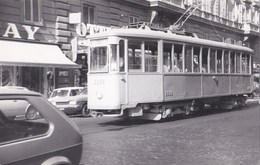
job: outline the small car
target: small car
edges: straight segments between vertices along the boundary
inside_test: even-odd
[[[58,88],[54,90],[53,91],[48,100],[60,110],[64,112],[65,114],[70,115],[74,115],[81,114],[84,116],[89,116],[90,114],[90,112],[88,110],[87,103],[88,99],[87,92],[87,87],[66,87],[62,88]]]
[[[78,127],[63,113],[54,106],[43,96],[39,93],[27,90],[15,89],[7,89],[1,88],[0,93],[0,165],[26,165],[30,164],[37,165],[77,165],[80,163],[82,152],[82,136]],[[28,109],[24,111],[24,105],[29,105]],[[10,106],[13,102],[16,106]],[[15,118],[9,116],[9,115],[16,116]],[[12,113],[9,112],[11,109]]]

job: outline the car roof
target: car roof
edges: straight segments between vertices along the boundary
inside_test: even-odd
[[[12,88],[0,87],[0,95],[28,95],[41,96],[41,94],[33,91],[21,89],[19,88]]]
[[[60,88],[57,88],[52,91],[61,90],[65,90],[78,89],[83,89],[85,87],[64,87]]]

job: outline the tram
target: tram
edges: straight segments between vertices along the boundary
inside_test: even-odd
[[[116,29],[112,29],[108,31],[87,36],[88,52],[88,108],[93,112],[99,112],[109,116],[119,116],[125,118],[139,118],[151,120],[160,120],[178,114],[189,114],[195,111],[203,109],[206,104],[215,107],[229,109],[236,107],[240,108],[246,104],[247,95],[252,94],[253,90],[252,62],[253,50],[249,48],[232,44],[201,39],[190,33],[175,31],[167,29],[160,30],[144,25],[144,26]]]

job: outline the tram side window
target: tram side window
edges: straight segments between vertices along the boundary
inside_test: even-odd
[[[174,59],[173,72],[183,72],[183,45],[178,44],[174,44]]]
[[[242,57],[242,73],[244,74],[248,74],[249,72],[249,55],[248,54],[244,54],[243,52]]]
[[[185,72],[191,72],[192,70],[192,47],[190,46],[186,46],[185,49]]]
[[[235,53],[231,51],[230,58],[231,62],[230,60],[230,70],[231,68],[230,73],[235,73]]]
[[[222,50],[217,50],[217,62],[216,60],[217,68],[217,73],[222,73]]]
[[[194,47],[193,62],[193,72],[200,72],[200,47]]]
[[[117,71],[118,70],[117,59],[117,45],[113,44],[112,46],[111,44],[111,58],[110,56],[111,60],[110,67],[111,71]]]
[[[142,42],[138,40],[129,40],[128,43],[128,67],[130,72],[133,71],[143,71],[140,69],[142,69],[141,48]]]
[[[124,52],[125,48],[123,47],[125,47],[124,40],[120,40],[119,45],[119,62],[120,72],[124,72],[125,71],[125,67],[124,62],[125,64]]]
[[[216,50],[215,49],[211,49],[210,52],[210,73],[215,73],[215,64],[216,54]]]
[[[224,54],[224,73],[229,73],[229,51],[226,51],[225,49]]]
[[[172,70],[172,44],[166,43],[164,43],[163,46],[163,72],[171,72]]]
[[[202,73],[208,73],[208,54],[209,48],[202,48]]]
[[[92,49],[91,48],[90,61],[90,71],[108,72],[106,71],[108,71],[107,62],[107,47],[96,47]]]
[[[157,68],[158,52],[158,44],[157,42],[153,42],[145,41],[145,48],[144,52],[145,58],[145,72],[157,72]]]
[[[236,73],[240,73],[240,53],[237,52],[236,55]]]

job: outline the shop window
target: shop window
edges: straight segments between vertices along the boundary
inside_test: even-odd
[[[217,73],[215,71],[216,57],[216,50],[215,49],[211,49],[210,52],[210,73]]]
[[[49,124],[47,120],[42,116],[36,107],[35,107],[26,100],[18,99],[7,99],[3,100],[0,100],[0,130],[1,134],[0,139],[0,143],[6,143],[15,141],[19,141],[23,139],[28,139],[40,136],[47,134],[47,133],[49,129]]]
[[[23,2],[23,12],[24,10],[23,14],[24,20],[26,22],[37,23],[41,23],[42,19],[41,8],[41,0],[25,0],[21,1]]]
[[[202,48],[202,73],[208,73],[208,56],[209,48]]]
[[[95,7],[90,5],[84,4],[83,7],[83,20],[85,24],[95,24]]]
[[[141,59],[142,54],[141,50],[142,42],[138,40],[129,40],[128,43],[128,67],[130,72],[133,71],[142,71],[142,57]]]
[[[145,48],[144,52],[145,58],[145,72],[157,72],[157,68],[158,52],[158,43],[156,42],[152,42],[146,41],[145,44]]]
[[[15,85],[14,78],[14,67],[10,66],[3,66],[1,67],[0,65],[1,73],[2,75],[0,76],[1,82],[1,86],[11,86]]]
[[[185,49],[185,72],[191,72],[192,70],[192,47],[190,46],[186,46]]]
[[[21,75],[22,81],[22,86],[28,88],[30,90],[38,92],[43,93],[43,68],[31,67],[22,67],[22,77]]]

